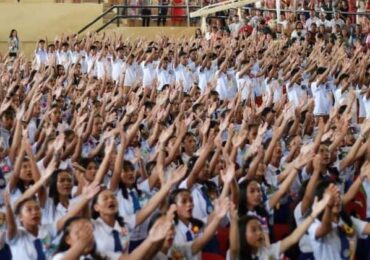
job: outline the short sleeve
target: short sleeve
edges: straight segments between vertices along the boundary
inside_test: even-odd
[[[356,217],[351,217],[352,223],[353,221],[353,226],[356,232],[357,236],[363,239],[366,239],[367,237],[366,233],[365,235],[364,232],[365,228],[368,223],[359,219],[355,218]]]
[[[135,229],[136,225],[136,216],[135,214],[131,214],[133,215],[124,216],[124,222],[127,226],[128,229],[131,230]]]
[[[138,184],[138,188],[143,191],[147,193],[150,193],[151,192],[149,184],[149,179],[147,179]]]
[[[270,259],[272,257],[274,259],[280,259],[280,254],[281,242],[279,241],[280,242],[275,243],[268,247],[268,258],[266,259]]]
[[[319,227],[321,224],[321,222],[316,219],[315,220],[311,225],[308,230],[308,234],[310,238],[312,241],[316,241],[317,240],[316,236],[316,232]]]
[[[52,257],[52,260],[62,260],[64,256],[65,253],[60,253],[56,254],[56,255]]]
[[[194,258],[192,252],[192,248],[193,241],[184,243],[180,244],[176,244],[174,247],[176,251],[177,249],[183,255],[185,259],[192,259]]]
[[[187,186],[187,180],[189,179],[186,179],[180,183],[179,188],[185,189],[189,188]]]

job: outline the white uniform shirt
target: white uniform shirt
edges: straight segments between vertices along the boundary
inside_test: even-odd
[[[179,64],[175,70],[176,82],[176,84],[180,85],[182,81],[184,92],[189,93],[192,86],[193,82],[192,70],[187,66],[185,66],[181,64]]]
[[[332,223],[332,228],[330,232],[325,236],[320,238],[316,238],[316,230],[320,227],[321,223],[319,220],[315,219],[315,221],[311,225],[308,230],[310,241],[312,246],[315,259],[326,259],[328,260],[341,259],[341,241],[338,232],[338,227],[343,224],[342,220],[338,223]],[[356,218],[351,217],[353,224],[354,231],[356,232],[356,236],[361,237],[367,223]]]
[[[132,87],[135,83],[137,75],[137,65],[133,64],[124,63],[123,66],[123,71],[125,75],[124,78],[124,86],[128,87]]]
[[[257,255],[254,256],[259,258],[258,259],[264,260],[271,259],[277,260],[280,259],[280,241],[278,242],[273,244],[267,247],[263,247],[259,249]],[[228,250],[226,260],[230,260],[230,253]],[[237,257],[237,260],[243,260],[238,258],[240,257]]]
[[[141,63],[141,67],[143,71],[143,87],[147,87],[151,88],[154,81],[156,77],[156,73],[155,69],[156,67],[154,63],[155,62],[148,62],[144,61]]]
[[[128,224],[127,226],[129,230],[130,234],[130,240],[135,241],[142,240],[146,238],[150,217],[145,220],[140,226],[136,226],[136,214],[134,210],[134,206],[132,197],[128,194],[128,199],[124,198],[120,189],[117,189],[115,193],[117,197],[119,208],[119,215],[123,217],[125,222],[128,220]],[[138,189],[142,191],[141,197],[133,190],[135,192],[140,204],[141,209],[148,203],[149,199],[149,195],[148,195],[150,191],[149,187],[148,180],[147,180],[137,185]],[[130,193],[131,189],[127,191]]]
[[[46,257],[52,253],[47,251],[51,247],[51,243],[57,234],[56,223],[52,223],[54,224],[40,225],[37,237],[26,231],[22,226],[18,226],[17,234],[15,236],[12,240],[8,241],[12,254],[13,259],[18,259],[37,260],[37,252],[34,243],[35,239],[40,239],[42,243],[44,252]]]
[[[103,252],[105,253],[98,252],[99,256],[106,258],[110,260],[119,260],[122,254],[121,253]],[[67,252],[61,252],[63,253],[59,253],[54,256],[53,256],[52,260],[62,260],[66,259],[64,257],[66,253]],[[93,259],[91,255],[83,255],[85,256],[81,256],[80,255],[79,260]]]
[[[193,199],[194,208],[193,209],[193,216],[198,219],[204,221],[202,222],[207,222],[208,217],[207,208],[207,203],[202,191],[202,185],[197,183],[195,183],[192,187],[190,191],[191,191],[191,195]],[[188,189],[187,184],[187,179],[186,179],[179,185],[179,189],[180,188]]]
[[[311,83],[311,88],[315,103],[314,112],[313,112],[315,116],[329,115],[330,111],[332,107],[331,98],[331,94],[330,96],[331,91],[328,85],[322,84],[318,86],[316,82]]]
[[[304,253],[312,253],[312,248],[309,236],[306,234],[304,234],[300,240],[299,243],[299,247],[301,252]],[[302,206],[302,202],[300,202],[296,207],[294,211],[294,216],[297,226],[301,225],[304,221],[305,219],[303,216],[302,209],[301,204]]]
[[[97,250],[100,252],[105,252],[114,253],[115,243],[113,234],[113,230],[118,231],[123,251],[127,253],[128,249],[129,238],[117,221],[115,222],[114,227],[108,225],[100,218],[97,219],[92,221],[94,228],[94,237],[96,242]],[[134,216],[131,216],[124,219],[125,224],[132,225],[135,221]]]
[[[180,257],[184,257],[180,259],[182,259],[186,260],[199,259],[199,257],[195,256],[193,256],[191,247],[192,247],[193,242],[186,242],[188,243],[181,244],[175,245],[177,244],[173,244],[166,255],[160,251],[151,259],[154,260],[163,260],[174,259],[174,256]]]

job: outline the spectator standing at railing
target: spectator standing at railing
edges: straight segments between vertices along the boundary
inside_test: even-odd
[[[166,25],[166,21],[168,10],[169,0],[159,0],[158,4],[162,7],[159,7],[158,9],[158,13],[157,26],[160,26],[161,22],[164,27]]]
[[[149,27],[150,25],[150,17],[152,13],[150,6],[152,5],[151,0],[139,0],[139,2],[142,7],[141,11],[142,19],[142,26],[145,27]]]

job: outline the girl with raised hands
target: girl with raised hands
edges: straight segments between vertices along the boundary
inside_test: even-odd
[[[370,224],[361,220],[346,214],[342,207],[344,199],[341,196],[339,188],[333,183],[329,181],[323,181],[317,185],[315,193],[319,198],[324,196],[325,192],[332,194],[327,206],[322,214],[316,217],[314,222],[310,227],[308,231],[309,238],[311,243],[315,259],[326,259],[330,260],[339,259],[353,259],[356,248],[357,239],[360,237],[367,237],[370,233]]]
[[[266,236],[265,241],[269,244],[269,227],[272,222],[272,217],[274,212],[274,208],[278,205],[281,198],[286,194],[297,175],[298,171],[312,159],[308,154],[303,154],[303,153],[289,165],[285,168],[286,173],[281,173],[281,175],[286,174],[287,176],[276,191],[271,193],[267,199],[267,194],[263,194],[260,183],[254,178],[246,179],[245,181],[241,182],[239,186],[240,190],[240,197],[238,210],[240,216],[253,216],[259,220],[264,230]],[[266,199],[262,198],[265,196]]]
[[[331,194],[326,194],[321,200],[313,204],[312,211],[309,217],[286,238],[271,245],[266,245],[266,242],[262,226],[258,218],[254,216],[245,216],[239,219],[238,217],[238,213],[234,210],[231,215],[230,238],[230,249],[227,255],[227,260],[234,260],[241,259],[239,260],[272,259],[281,259],[281,255],[297,242],[303,236],[315,219],[325,208],[331,198]],[[316,258],[320,260],[325,258]]]
[[[158,219],[149,232],[147,239],[137,248],[131,254],[125,254],[121,252],[99,251],[99,249],[96,245],[96,241],[94,237],[94,226],[89,219],[80,217],[70,218],[65,224],[63,229],[64,231],[56,253],[52,259],[55,260],[78,260],[76,259],[85,260],[89,259],[100,260],[106,259],[113,260],[119,259],[120,260],[139,260],[144,259],[148,253],[155,253],[158,249],[158,245],[166,236],[170,229],[172,224],[173,214],[167,214],[167,217],[165,217]]]
[[[91,186],[87,189],[85,191],[79,202],[74,205],[63,217],[52,223],[46,224],[42,224],[42,213],[40,205],[37,199],[34,198],[34,194],[43,186],[53,173],[57,163],[55,157],[49,164],[45,174],[31,187],[21,196],[15,205],[15,212],[19,220],[21,226],[17,226],[17,222],[12,209],[9,198],[9,194],[5,193],[6,222],[7,224],[7,240],[11,249],[12,255],[14,259],[45,259],[50,256],[53,250],[52,241],[57,237],[57,233],[61,230],[64,224],[67,219],[76,215],[80,212],[89,200],[95,195],[98,190],[96,186]]]
[[[215,212],[212,219],[208,222],[201,235],[197,237],[192,240],[182,243],[177,242],[175,238],[176,236],[177,230],[176,226],[172,225],[170,230],[168,231],[159,251],[152,259],[154,260],[177,259],[200,259],[200,252],[213,237],[221,221],[229,210],[230,206],[230,202],[228,198],[222,198],[215,202]]]
[[[177,184],[184,176],[186,172],[186,166],[182,166],[175,170],[172,174],[168,181],[161,185],[161,189],[153,196],[145,204],[141,205],[137,198],[133,198],[128,190],[129,198],[124,201],[124,206],[129,208],[130,210],[121,212],[119,203],[122,203],[117,197],[116,193],[111,190],[105,189],[100,191],[94,198],[92,202],[92,213],[94,228],[94,234],[97,239],[97,247],[99,251],[105,251],[115,252],[127,250],[123,245],[123,239],[128,240],[126,235],[129,235],[129,252],[131,252],[142,243],[147,235],[147,229],[149,222],[149,217],[164,199],[172,187],[172,186]]]

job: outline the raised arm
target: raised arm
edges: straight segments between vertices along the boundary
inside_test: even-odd
[[[323,199],[318,202],[314,203],[313,207],[312,208],[312,212],[309,217],[308,217],[293,231],[294,232],[281,241],[280,248],[280,253],[283,253],[289,249],[292,245],[296,244],[299,240],[305,233],[313,222],[316,217],[323,211],[328,204],[330,197],[329,195],[325,195]]]

